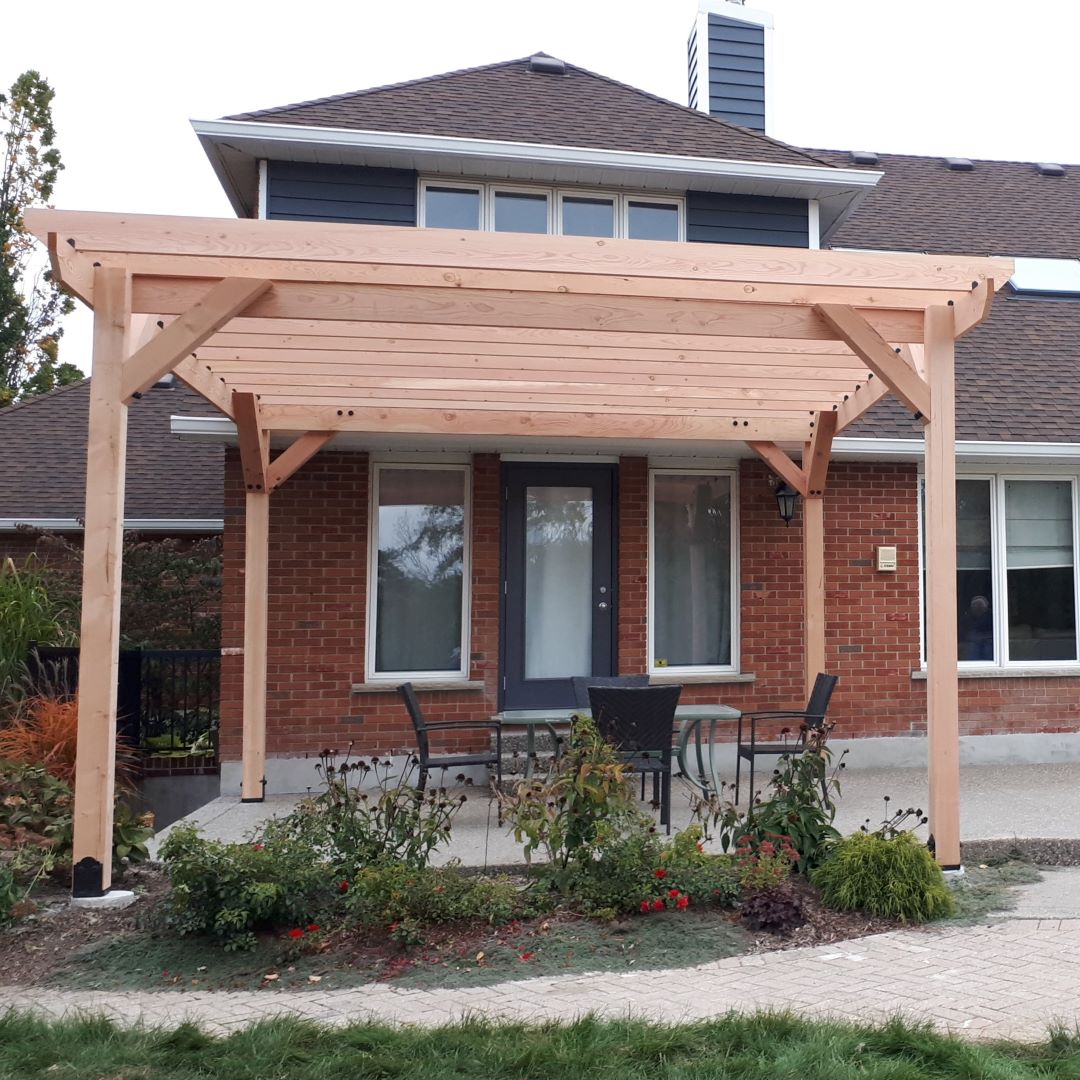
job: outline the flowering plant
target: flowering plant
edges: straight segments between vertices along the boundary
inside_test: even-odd
[[[736,864],[740,887],[746,892],[751,893],[775,890],[788,879],[798,861],[798,853],[787,836],[770,833],[760,840],[750,835],[741,836],[736,853]]]

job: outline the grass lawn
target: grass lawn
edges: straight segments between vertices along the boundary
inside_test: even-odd
[[[294,1021],[271,1021],[218,1040],[187,1026],[173,1031],[122,1030],[101,1019],[51,1023],[10,1014],[0,1020],[0,1079],[48,1078],[88,1080],[329,1080],[333,1078],[480,1078],[486,1080],[575,1080],[579,1078],[718,1080],[1002,1080],[1080,1077],[1080,1037],[1060,1034],[1036,1045],[970,1043],[897,1021],[878,1027],[814,1023],[782,1016],[731,1017],[708,1023],[667,1028],[638,1022],[582,1020],[572,1025],[498,1026],[477,1023],[431,1030],[362,1025],[332,1030]]]

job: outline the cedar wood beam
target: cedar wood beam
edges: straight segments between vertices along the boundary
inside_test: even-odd
[[[267,492],[273,491],[285,482],[333,438],[335,433],[331,431],[310,431],[301,435],[270,463],[266,476]]]
[[[255,394],[233,391],[234,420],[236,424],[241,461],[246,488],[250,492],[267,492],[267,474],[269,462],[267,433],[263,425]]]
[[[125,401],[145,391],[165,373],[172,370],[179,360],[192,353],[232,318],[241,312],[272,286],[270,279],[252,279],[236,278],[219,281],[206,294],[139,349],[125,364],[123,391]]]
[[[821,497],[824,493],[830,460],[832,442],[837,428],[837,416],[834,411],[818,413],[813,433],[804,453],[803,471],[806,476],[807,492],[808,497]]]
[[[860,312],[847,305],[815,304],[814,309],[831,329],[848,345],[909,409],[927,421],[931,419],[930,389],[927,383],[897,355],[895,351],[867,321]]]
[[[802,468],[793,461],[787,453],[773,442],[751,441],[746,444],[772,468],[774,472],[784,480],[801,495],[806,498],[808,493],[807,478]]]

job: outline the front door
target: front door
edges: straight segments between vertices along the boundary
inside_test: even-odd
[[[572,676],[583,675],[612,675],[615,663],[614,466],[585,464],[504,464],[505,519],[502,684],[504,710],[573,706]]]

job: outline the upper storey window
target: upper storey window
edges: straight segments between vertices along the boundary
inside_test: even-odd
[[[643,196],[587,190],[515,186],[492,183],[466,183],[423,180],[421,184],[420,223],[422,227],[455,229],[677,241],[685,238],[684,199],[664,196]]]

